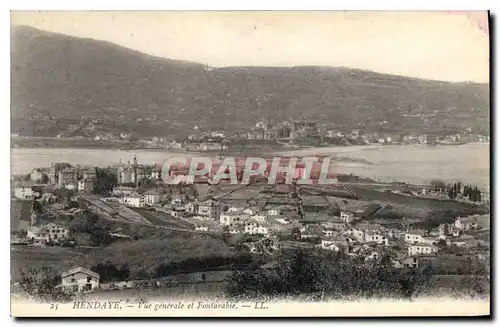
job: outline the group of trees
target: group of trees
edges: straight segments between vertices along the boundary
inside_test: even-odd
[[[73,233],[90,233],[90,241],[93,245],[98,246],[106,246],[112,243],[113,239],[110,233],[111,230],[109,226],[103,225],[99,219],[98,215],[90,212],[86,212],[77,218],[79,219],[74,219],[71,224],[71,229]]]
[[[449,199],[454,199],[460,194],[464,196],[464,197],[468,197],[470,201],[476,202],[480,202],[481,200],[481,192],[478,188],[477,186],[467,185],[462,186],[462,182],[457,182],[452,185],[448,186],[448,195]]]
[[[251,255],[245,253],[234,256],[215,256],[195,258],[190,258],[185,260],[165,263],[160,264],[156,269],[156,277],[160,277],[167,276],[171,274],[186,273],[202,271],[207,271],[211,269],[218,269],[222,267],[229,269],[231,269],[236,265],[247,265],[253,262]]]
[[[57,286],[61,284],[61,274],[49,267],[43,266],[41,267],[31,267],[21,270],[19,281],[12,290],[12,292],[23,294],[44,302],[64,302],[70,300],[72,296],[72,294]]]
[[[99,274],[100,276],[100,282],[121,281],[125,281],[129,279],[130,274],[130,270],[128,265],[124,264],[118,267],[110,261],[105,262],[96,264],[97,265],[92,266],[91,270]]]
[[[370,297],[385,296],[405,298],[410,298],[420,291],[425,289],[429,282],[432,275],[430,267],[407,269],[400,269],[392,268],[392,262],[389,257],[383,260],[379,264],[371,266],[346,258],[339,260],[338,254],[325,254],[316,252],[300,250],[289,252],[284,252],[278,259],[274,269],[265,269],[257,267],[234,273],[229,279],[225,291],[228,296],[239,299],[257,299],[287,297],[305,297],[309,299],[355,297]]]
[[[464,196],[469,198],[469,200],[475,202],[479,202],[482,200],[481,196],[481,192],[477,187],[473,187],[468,185],[465,185],[463,190],[463,194]]]
[[[112,168],[96,168],[96,176],[97,180],[94,186],[94,193],[107,193],[112,191],[114,186],[118,184],[118,179],[116,170]]]

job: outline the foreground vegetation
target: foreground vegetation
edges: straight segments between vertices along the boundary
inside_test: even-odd
[[[382,259],[378,264],[368,265],[355,259],[343,258],[336,253],[307,252],[299,250],[283,253],[278,259],[275,266],[271,269],[255,268],[234,272],[228,281],[225,291],[227,296],[237,299],[262,299],[304,297],[313,300],[319,300],[324,298],[337,299],[357,297],[358,298],[381,298],[385,297],[405,299],[410,299],[430,292],[433,269],[427,265],[423,267],[403,269],[393,268],[389,258]],[[471,278],[461,285],[462,291],[479,296],[486,296],[487,290],[483,287],[483,278]]]

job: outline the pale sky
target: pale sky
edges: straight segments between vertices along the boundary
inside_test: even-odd
[[[119,12],[11,12],[11,24],[28,25],[44,30],[76,36],[108,41],[149,54],[166,58],[193,61],[217,67],[226,66],[292,66],[307,65],[340,66],[370,70],[378,72],[445,81],[489,82],[489,41],[486,12],[275,12]]]

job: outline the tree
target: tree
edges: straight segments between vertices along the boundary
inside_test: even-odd
[[[440,239],[437,244],[437,246],[443,248],[443,247],[447,247],[447,244],[445,240],[441,239]]]
[[[292,239],[296,240],[300,240],[301,238],[301,232],[299,228],[296,227],[291,230],[291,235]]]
[[[108,229],[98,226],[94,226],[90,232],[90,241],[96,246],[106,246],[112,243],[113,241],[112,237]]]
[[[393,266],[392,259],[389,253],[384,253],[386,254],[383,254],[380,260],[380,265],[384,267],[391,267]]]
[[[448,194],[449,199],[455,199],[456,197],[456,189],[455,191],[454,187],[451,187],[450,189],[449,187]]]
[[[107,262],[100,263],[96,265],[92,266],[91,270],[97,272],[100,276],[100,282],[119,281],[126,281],[129,277],[130,273],[128,265],[124,264],[119,268],[114,264],[110,261],[105,261]]]
[[[41,267],[31,267],[20,271],[19,287],[21,292],[29,295],[38,300],[46,302],[64,302],[68,301],[72,298],[72,294],[57,286],[61,284],[61,276],[49,267],[43,266]]]
[[[45,184],[47,184],[49,182],[49,178],[47,174],[43,173],[45,174],[42,174],[42,176],[40,180],[40,183]]]

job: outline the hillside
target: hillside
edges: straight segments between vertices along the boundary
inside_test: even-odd
[[[33,115],[79,120],[82,116],[108,116],[118,128],[130,127],[138,117],[156,116],[157,126],[148,131],[156,134],[174,125],[184,129],[196,125],[232,129],[252,126],[258,119],[282,120],[289,117],[296,119],[311,119],[335,124],[340,127],[356,127],[361,123],[368,127],[379,128],[382,121],[389,121],[383,128],[413,131],[465,124],[474,128],[489,129],[489,84],[453,83],[422,80],[346,68],[318,67],[234,67],[207,69],[204,65],[155,57],[106,42],[51,33],[22,26],[14,26],[11,33],[11,104],[14,130]]]

